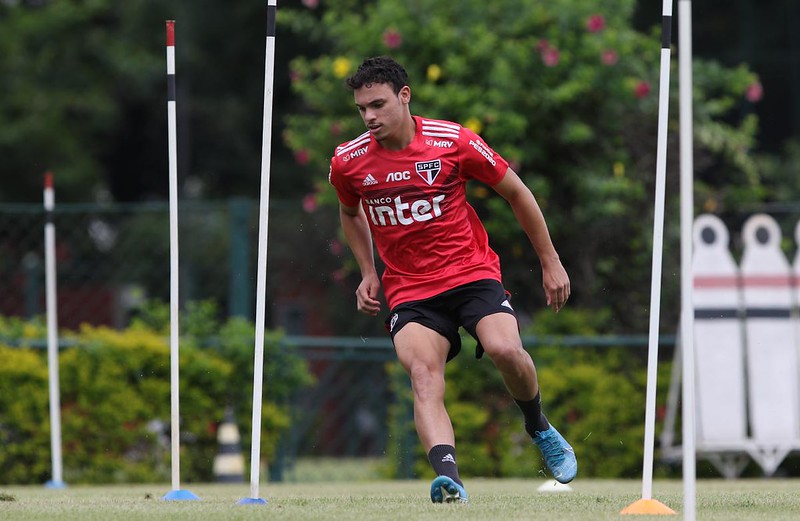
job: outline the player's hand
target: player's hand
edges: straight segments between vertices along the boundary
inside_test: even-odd
[[[559,312],[565,305],[570,295],[570,282],[567,274],[559,260],[542,266],[543,272],[543,285],[547,303],[555,312]]]
[[[377,275],[371,275],[363,278],[356,291],[357,303],[357,309],[361,312],[373,316],[377,315],[381,308],[381,302],[377,299],[380,289],[380,282]]]

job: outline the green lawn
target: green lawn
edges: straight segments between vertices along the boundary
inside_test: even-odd
[[[632,519],[682,519],[682,515],[672,516],[622,516],[619,511],[641,497],[641,483],[633,480],[578,480],[569,492],[545,493],[536,491],[544,480],[469,479],[466,483],[472,501],[467,505],[434,505],[428,500],[428,481],[367,481],[264,484],[260,495],[270,503],[265,506],[238,506],[235,501],[250,494],[248,484],[232,485],[191,484],[184,486],[201,497],[201,501],[167,502],[160,499],[169,489],[168,485],[73,486],[62,490],[49,490],[39,486],[0,486],[0,520],[142,520],[163,519],[188,521],[270,519],[295,520],[388,520],[445,519],[495,521],[526,519],[590,521]],[[697,488],[697,520],[720,520],[775,521],[800,519],[800,480],[776,480],[700,481]],[[682,509],[682,485],[680,481],[657,481],[654,486],[654,497],[680,513]]]

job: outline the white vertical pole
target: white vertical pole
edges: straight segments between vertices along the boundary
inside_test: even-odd
[[[169,185],[170,264],[170,377],[171,399],[171,478],[172,491],[162,498],[166,500],[195,500],[200,499],[191,492],[180,489],[180,439],[179,386],[179,267],[177,155],[175,60],[174,20],[166,20],[166,49],[168,86],[167,109],[168,113]]]
[[[168,140],[169,210],[170,264],[170,364],[171,402],[171,482],[173,490],[180,490],[180,430],[179,407],[179,265],[177,179],[177,147],[176,124],[175,67],[174,21],[167,21],[167,66],[168,82],[173,86],[168,88]]]
[[[666,176],[666,162],[669,98],[670,74],[672,7],[671,0],[664,0],[662,14],[662,34],[657,147],[657,154],[653,235],[653,250],[651,284],[650,318],[647,373],[642,499],[623,509],[621,514],[675,514],[673,510],[652,498],[655,428],[660,305],[663,249],[663,238]]]
[[[266,504],[267,502],[259,496],[261,428],[262,422],[263,378],[266,297],[266,271],[267,259],[270,175],[272,123],[273,86],[275,43],[275,19],[277,7],[277,0],[267,0],[267,29],[265,63],[261,177],[258,257],[256,299],[254,375],[250,473],[250,497],[240,500],[239,504]]]
[[[661,61],[659,95],[658,136],[656,175],[654,226],[653,231],[653,251],[651,285],[649,349],[647,376],[644,459],[642,497],[646,499],[652,499],[653,461],[654,457],[655,421],[659,330],[662,265],[666,172],[667,131],[669,103],[672,7],[671,0],[663,0]]]
[[[681,337],[683,376],[682,427],[683,463],[684,521],[694,521],[696,514],[695,375],[693,283],[692,270],[693,213],[693,100],[691,0],[679,0],[679,74],[680,96],[680,160],[681,256]]]
[[[45,231],[46,308],[49,396],[49,406],[51,434],[51,451],[52,479],[45,484],[49,488],[61,488],[65,486],[62,473],[62,452],[61,429],[60,400],[58,329],[57,308],[57,293],[55,247],[55,226],[53,220],[53,215],[55,199],[52,173],[45,173],[43,200],[46,218]]]

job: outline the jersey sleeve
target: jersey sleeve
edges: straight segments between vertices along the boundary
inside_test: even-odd
[[[329,182],[334,188],[337,194],[338,199],[344,206],[353,207],[359,203],[361,196],[353,190],[351,185],[346,180],[342,173],[337,167],[336,157],[334,156],[331,160],[330,168],[328,178]]]
[[[508,162],[485,143],[482,138],[469,129],[462,126],[459,139],[459,150],[462,176],[466,179],[475,179],[491,186],[497,185],[503,178],[508,168]]]

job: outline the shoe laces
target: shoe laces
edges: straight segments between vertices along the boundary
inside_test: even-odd
[[[564,449],[558,437],[555,433],[546,434],[545,432],[538,432],[537,435],[539,441],[538,444],[542,452],[552,465],[559,465],[565,460]]]

